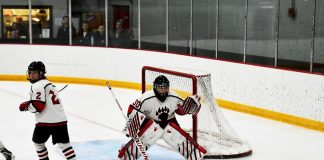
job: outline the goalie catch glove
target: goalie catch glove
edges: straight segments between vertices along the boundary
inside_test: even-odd
[[[183,103],[178,106],[187,114],[197,115],[200,110],[201,107],[200,98],[198,95],[193,95],[188,97],[182,102]]]

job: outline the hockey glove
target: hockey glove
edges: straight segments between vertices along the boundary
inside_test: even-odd
[[[181,106],[185,113],[188,114],[197,115],[200,110],[201,107],[200,98],[198,95],[194,95],[187,97],[183,102],[182,106]]]
[[[19,110],[22,111],[27,111],[30,103],[30,101],[26,101],[26,102],[21,103],[19,107]]]

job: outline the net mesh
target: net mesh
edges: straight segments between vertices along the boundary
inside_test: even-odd
[[[152,89],[152,85],[155,78],[160,75],[166,76],[170,82],[170,90],[175,91],[183,100],[188,96],[193,94],[195,88],[197,89],[197,93],[201,98],[201,109],[197,116],[197,125],[193,124],[191,115],[181,116],[177,116],[177,119],[181,127],[186,130],[189,134],[193,135],[194,126],[197,126],[197,142],[207,150],[207,157],[216,158],[239,157],[250,154],[252,152],[249,143],[241,139],[232,128],[214,99],[211,83],[211,75],[206,73],[194,71],[190,70],[191,71],[180,69],[172,69],[172,71],[165,73],[166,69],[162,69],[154,70],[154,68],[146,68],[143,70],[145,81],[145,88],[142,90],[148,90]],[[179,72],[194,75],[197,80],[197,84],[192,78],[179,75]]]

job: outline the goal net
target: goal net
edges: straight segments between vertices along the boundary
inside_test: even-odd
[[[211,75],[203,72],[183,69],[174,69],[158,68],[147,66],[142,67],[142,92],[152,89],[152,85],[155,78],[160,75],[166,76],[170,82],[170,89],[177,93],[183,100],[188,96],[195,94],[201,97],[201,109],[197,116],[192,116],[188,115],[184,116],[177,116],[180,126],[188,132],[202,146],[207,150],[207,155],[203,158],[219,158],[217,159],[226,158],[233,158],[246,156],[252,153],[249,143],[241,139],[232,128],[224,116],[216,102],[212,91],[211,80]]]

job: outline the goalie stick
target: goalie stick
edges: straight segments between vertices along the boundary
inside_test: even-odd
[[[131,136],[134,141],[134,142],[139,150],[144,160],[148,160],[150,159],[147,153],[143,144],[140,140],[137,134],[133,135],[135,136]],[[123,112],[122,108],[113,91],[112,90],[112,89],[108,81],[107,80],[106,84],[114,98],[123,116],[127,122],[127,125],[129,127],[131,127],[129,123],[128,122],[129,122],[127,117],[126,116]]]

